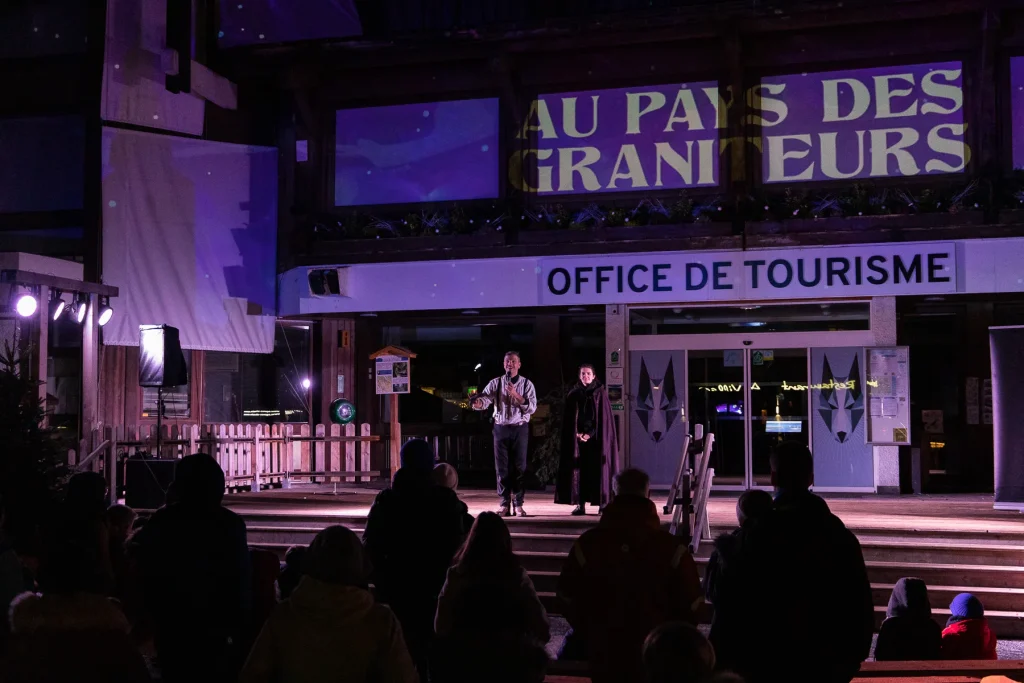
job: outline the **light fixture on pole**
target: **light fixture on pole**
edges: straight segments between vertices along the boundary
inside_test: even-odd
[[[26,291],[19,296],[16,302],[15,309],[20,316],[28,318],[34,315],[38,308],[38,300],[33,293]]]
[[[84,323],[88,307],[88,297],[85,295],[79,294],[76,298],[73,305],[72,313],[75,317],[76,322],[80,324]]]
[[[102,301],[98,318],[98,325],[102,327],[108,323],[112,317],[113,313],[113,310],[109,303],[109,297],[104,297],[100,300]]]
[[[67,303],[64,299],[61,290],[54,290],[54,295],[50,302],[49,307],[51,318],[54,321],[58,321],[61,315],[64,314],[67,309]]]

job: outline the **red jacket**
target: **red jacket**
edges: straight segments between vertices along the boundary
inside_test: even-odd
[[[696,622],[696,614],[703,601],[696,565],[684,542],[661,528],[655,505],[650,499],[633,496],[618,496],[604,511],[599,525],[583,534],[576,542],[565,563],[558,583],[558,595],[569,623],[586,645],[593,683],[629,683],[643,681],[641,651],[644,640],[653,628],[668,621]]]
[[[998,659],[996,651],[997,639],[984,618],[968,619],[950,624],[942,632],[941,652],[944,660],[994,660]]]

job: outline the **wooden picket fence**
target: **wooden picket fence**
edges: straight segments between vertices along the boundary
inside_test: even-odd
[[[221,466],[229,489],[248,487],[253,491],[279,486],[289,486],[291,481],[327,482],[366,482],[391,473],[371,470],[371,443],[381,441],[379,436],[371,435],[369,424],[354,425],[276,425],[246,423],[242,424],[165,425],[157,454],[157,426],[107,427],[93,432],[81,442],[78,449],[69,453],[69,465],[76,471],[90,470],[104,473],[111,485],[111,498],[117,495],[117,468],[125,459],[144,454],[153,457],[176,459],[192,453],[204,452],[213,456]]]

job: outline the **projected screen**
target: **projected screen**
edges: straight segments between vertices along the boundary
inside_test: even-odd
[[[342,206],[409,203],[492,198],[498,194],[499,107],[497,98],[339,110],[336,117],[335,205]]]
[[[359,16],[352,0],[250,0],[219,0],[220,22],[218,37],[218,45],[225,48],[248,45],[290,42],[359,36],[363,33]]]
[[[272,348],[273,314],[276,306],[277,150],[111,128],[103,129],[103,261],[105,281],[120,288],[117,314],[104,329],[106,344],[137,345],[139,324],[169,324],[180,329],[182,347],[212,350],[266,353]]]
[[[1011,123],[1012,145],[1012,160],[1014,169],[1024,169],[1024,56],[1010,59],[1011,87],[1011,102],[1012,116]]]
[[[971,155],[965,136],[962,64],[949,62],[810,74],[806,73],[764,78],[749,97],[755,110],[752,123],[762,126],[763,178],[767,183],[911,176],[962,172]]]

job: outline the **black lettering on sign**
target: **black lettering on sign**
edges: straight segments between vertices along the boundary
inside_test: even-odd
[[[636,272],[648,272],[647,266],[641,265],[634,265],[629,269],[628,276],[628,281],[629,287],[633,292],[640,293],[646,291],[648,288],[648,284],[636,285],[634,279]]]
[[[688,263],[686,266],[686,289],[689,291],[700,290],[708,283],[708,273],[706,268],[700,263]],[[694,283],[694,273],[699,273],[699,283]]]
[[[593,267],[575,267],[575,292],[577,295],[581,294],[581,285],[589,281],[586,274],[592,271]]]
[[[844,286],[849,286],[849,282],[846,275],[849,270],[850,266],[848,259],[840,257],[831,257],[826,260],[827,266],[827,286],[834,286],[834,278],[838,278]]]
[[[792,280],[793,272],[791,264],[787,261],[783,259],[777,259],[770,264],[767,273],[769,282],[773,288],[783,288],[788,287]],[[779,276],[779,270],[782,270],[782,277]]]
[[[928,278],[929,282],[950,282],[950,276],[939,275],[945,266],[938,261],[949,258],[949,253],[930,253],[928,256]]]
[[[564,268],[559,267],[551,270],[548,276],[548,288],[551,293],[559,296],[567,293],[571,285],[571,278],[568,271]],[[556,276],[561,276],[563,284],[557,287],[555,285]]]
[[[670,285],[666,286],[661,284],[669,277],[663,271],[668,270],[671,268],[670,264],[657,264],[653,266],[653,291],[660,292],[668,292],[672,291],[672,287]]]
[[[872,275],[867,277],[867,282],[873,285],[881,285],[887,282],[889,275],[888,271],[883,266],[887,260],[885,256],[877,255],[873,255],[868,258],[867,263],[867,268],[878,275]]]
[[[922,275],[921,260],[921,255],[915,255],[910,262],[908,266],[898,254],[893,257],[894,268],[893,269],[894,273],[893,278],[894,284],[899,284],[901,275],[907,283],[915,282],[920,284]]]

